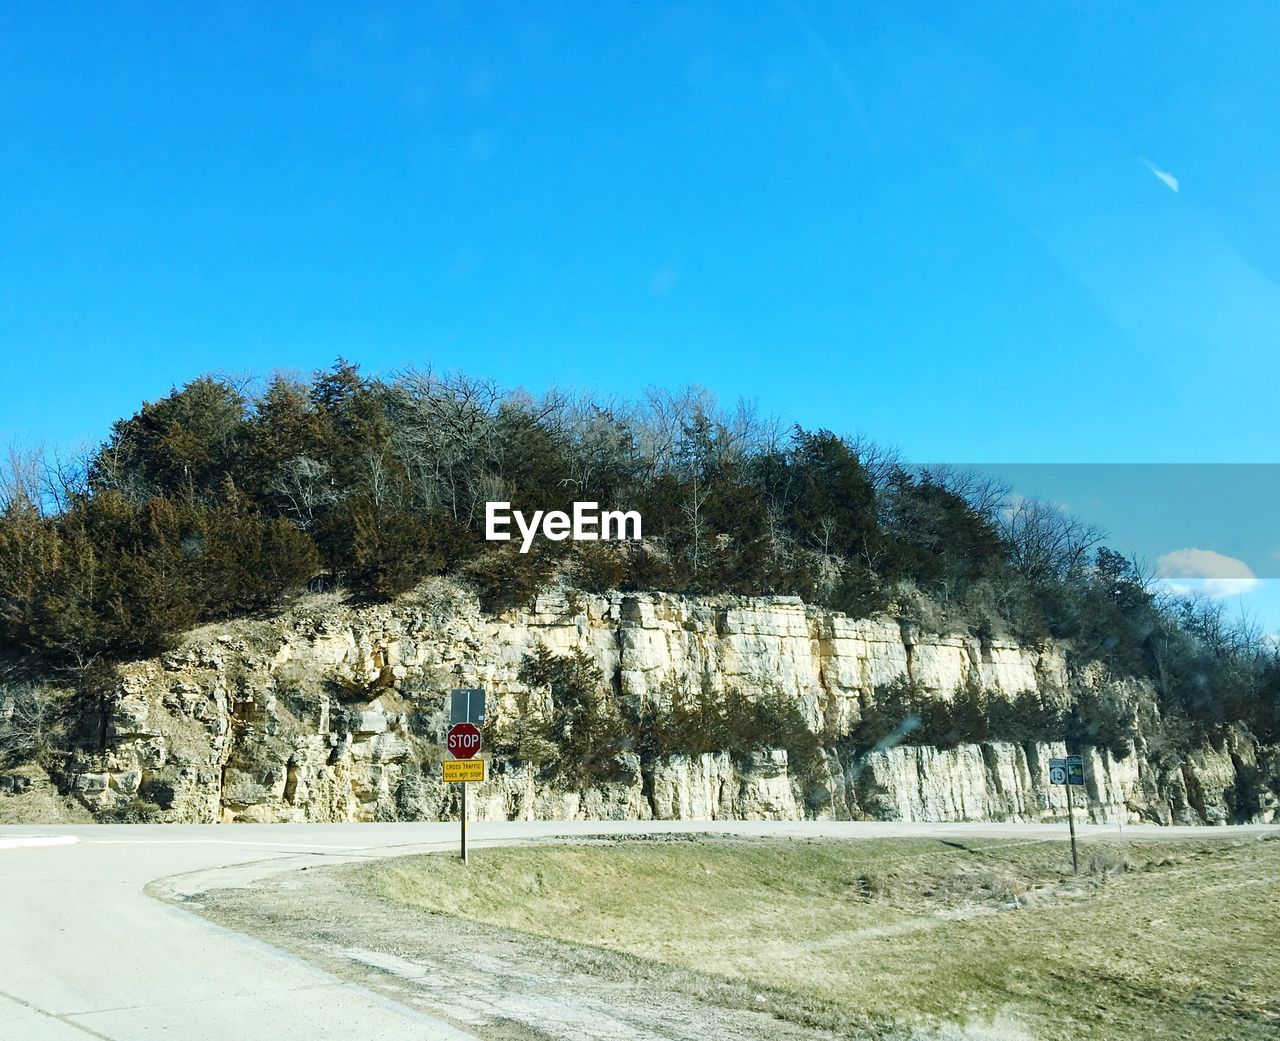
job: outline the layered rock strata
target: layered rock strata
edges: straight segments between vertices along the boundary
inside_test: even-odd
[[[490,713],[503,721],[546,694],[527,690],[518,677],[523,656],[540,644],[559,654],[584,649],[629,708],[668,701],[676,690],[778,692],[793,700],[826,746],[825,769],[803,782],[793,776],[781,748],[736,761],[728,755],[622,757],[611,781],[587,786],[547,782],[527,768],[495,762],[488,781],[473,788],[475,812],[482,818],[870,818],[927,821],[1056,819],[1065,814],[1065,794],[1047,784],[1047,759],[1065,752],[1060,742],[966,745],[950,749],[905,745],[859,754],[846,739],[883,687],[905,678],[938,699],[974,683],[1003,698],[1034,690],[1061,699],[1071,684],[1112,682],[1098,666],[1069,668],[1064,648],[955,634],[929,635],[889,617],[854,619],[786,597],[696,599],[654,593],[598,595],[564,591],[541,595],[530,608],[492,617],[464,589],[440,580],[390,605],[354,607],[332,597],[311,599],[270,621],[240,621],[193,631],[172,654],[126,666],[97,750],[80,754],[62,778],[80,801],[101,816],[160,806],[159,818],[178,821],[327,821],[443,818],[456,812],[456,791],[438,782],[438,759],[449,688],[474,685],[490,692]],[[1241,778],[1254,776],[1258,752],[1243,735],[1232,735],[1221,747],[1204,749],[1180,763],[1158,768],[1139,746],[1119,759],[1106,750],[1086,749],[1083,815],[1097,821],[1219,822],[1239,817]],[[1265,791],[1253,816],[1273,817],[1275,800]]]

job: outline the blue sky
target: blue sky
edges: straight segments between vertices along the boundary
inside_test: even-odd
[[[0,23],[0,439],[63,446],[101,438],[112,420],[201,372],[321,368],[341,352],[377,372],[429,361],[537,389],[555,381],[611,393],[692,381],[812,426],[864,431],[916,459],[1021,463],[1277,462],[1280,453],[1274,402],[1280,371],[1280,136],[1280,8],[1273,4],[1200,5],[1026,4],[531,4],[516,5],[8,4]],[[1192,547],[1223,553],[1234,534],[1189,523],[1161,553]],[[1144,538],[1141,512],[1100,496],[1094,521]],[[1245,599],[1280,616],[1280,598],[1267,582]],[[1249,517],[1260,553],[1265,554],[1268,518]]]

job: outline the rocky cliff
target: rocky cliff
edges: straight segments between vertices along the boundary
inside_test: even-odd
[[[390,605],[354,607],[332,597],[312,598],[274,619],[205,627],[162,658],[129,664],[101,722],[101,742],[71,760],[58,780],[99,817],[142,811],[175,822],[431,819],[456,813],[456,790],[438,781],[449,688],[474,685],[490,691],[490,715],[509,720],[529,693],[518,678],[520,661],[538,643],[560,653],[581,647],[594,659],[624,705],[660,702],[693,683],[709,691],[774,689],[793,699],[825,745],[825,769],[803,782],[793,777],[782,749],[733,760],[728,754],[649,757],[624,754],[612,780],[583,787],[545,782],[529,768],[495,761],[489,782],[472,787],[479,817],[724,818],[866,817],[909,820],[1052,819],[1065,814],[1064,790],[1047,785],[1047,758],[1065,752],[1060,743],[962,745],[948,750],[906,745],[858,753],[846,738],[883,686],[905,677],[943,700],[970,682],[1007,697],[1030,689],[1060,698],[1071,683],[1102,682],[1100,669],[1070,671],[1062,649],[954,634],[924,635],[888,616],[856,620],[785,597],[694,599],[657,594],[546,593],[527,609],[491,617],[462,588],[435,581]],[[1085,749],[1085,814],[1097,821],[1221,822],[1241,813],[1235,794],[1259,753],[1241,734],[1169,766],[1157,769],[1140,746],[1119,759],[1107,750]],[[1264,798],[1260,818],[1276,812]]]

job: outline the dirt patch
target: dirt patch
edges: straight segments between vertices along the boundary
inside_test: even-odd
[[[799,1041],[835,1038],[904,1038],[910,1035],[873,1028],[835,1031],[779,1019],[768,1010],[774,999],[747,984],[717,979],[609,951],[563,943],[447,916],[387,905],[352,885],[349,871],[322,868],[261,880],[244,889],[213,891],[188,906],[218,923],[255,936],[402,1003],[436,1015],[489,1041],[757,1041],[762,1038]]]
[[[92,823],[94,818],[85,808],[71,797],[60,794],[49,774],[36,764],[29,763],[3,773],[13,780],[0,791],[0,825],[46,825]]]

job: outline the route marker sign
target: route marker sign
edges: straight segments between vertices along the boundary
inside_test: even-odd
[[[485,778],[485,760],[478,759],[443,760],[443,782],[451,783],[483,782]]]
[[[1074,786],[1085,786],[1082,757],[1078,755],[1071,755],[1061,758],[1049,758],[1049,779],[1051,784]]]
[[[473,758],[480,750],[482,745],[482,736],[480,730],[473,724],[469,722],[460,722],[452,725],[449,729],[446,740],[446,748],[453,755],[455,759],[464,760]]]

